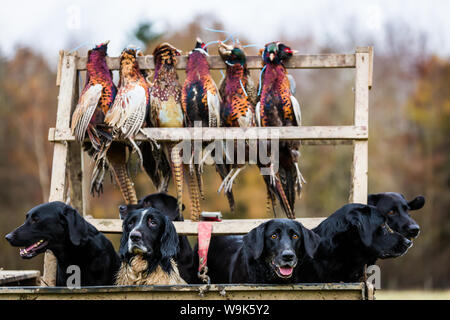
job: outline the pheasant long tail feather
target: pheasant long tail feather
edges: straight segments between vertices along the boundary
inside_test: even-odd
[[[191,220],[194,221],[199,221],[201,211],[200,204],[200,192],[198,184],[197,176],[198,172],[195,170],[192,172],[187,171],[188,179],[189,190],[191,202]]]
[[[203,185],[203,181],[201,173],[201,169],[200,169],[199,165],[195,165],[196,176],[197,184],[199,191],[200,196],[202,200],[205,200],[205,197]]]
[[[269,214],[273,212],[274,218],[276,218],[275,204],[275,200],[273,195],[269,189],[267,189],[266,209],[266,210],[268,214]]]
[[[287,197],[285,193],[282,185],[278,176],[272,177],[268,175],[267,174],[264,178],[269,193],[275,194],[279,201],[283,210],[288,218],[292,219],[296,218],[291,208]]]
[[[283,210],[288,218],[292,219],[296,218],[291,208],[288,200],[281,183],[279,179],[275,179],[275,185],[276,191],[280,201],[281,207],[282,205]]]
[[[183,168],[182,159],[180,154],[181,150],[177,144],[171,144],[168,151],[169,151],[172,174],[176,189],[178,206],[179,208],[179,212],[182,212],[182,203],[183,181]]]
[[[126,151],[127,145],[120,143],[116,143],[110,147],[106,155],[108,162],[113,173],[113,175],[119,187],[126,204],[137,204],[138,199],[137,198],[135,189],[127,168],[126,155]]]

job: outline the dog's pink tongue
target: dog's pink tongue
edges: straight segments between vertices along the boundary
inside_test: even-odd
[[[287,276],[291,274],[293,270],[293,268],[291,267],[279,267],[279,268],[280,273],[284,276]]]

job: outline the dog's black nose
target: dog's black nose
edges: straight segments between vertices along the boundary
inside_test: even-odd
[[[282,253],[282,257],[283,261],[289,262],[293,260],[295,256],[294,252],[291,250],[284,250]]]
[[[8,242],[11,242],[13,238],[13,235],[10,233],[6,235],[5,238]]]
[[[138,231],[132,231],[130,234],[129,238],[134,242],[137,242],[141,240],[142,238],[142,234]]]
[[[418,236],[420,231],[420,227],[416,224],[412,224],[414,225],[409,226],[407,231],[408,235],[408,237],[413,238],[414,238]]]

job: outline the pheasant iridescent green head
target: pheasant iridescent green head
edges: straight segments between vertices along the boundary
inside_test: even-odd
[[[295,52],[289,47],[280,42],[273,42],[266,44],[264,50],[262,54],[263,61],[266,63],[278,64],[283,62],[291,57]]]
[[[232,66],[236,64],[241,64],[239,65],[245,66],[246,62],[246,57],[243,48],[239,42],[233,45],[226,45],[225,43],[219,42],[219,49],[218,47],[219,54],[223,60],[227,65]]]
[[[153,53],[155,65],[160,65],[162,64],[175,66],[177,62],[177,58],[176,57],[181,55],[181,51],[175,48],[175,47],[168,43],[162,43],[156,47]]]

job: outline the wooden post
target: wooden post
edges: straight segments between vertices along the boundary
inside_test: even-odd
[[[80,212],[84,216],[85,212],[85,208],[83,194],[83,154],[82,145],[78,142],[74,141],[69,143],[68,148],[69,146],[68,167],[69,174],[70,196],[70,205]],[[72,106],[75,106],[77,104],[79,97],[79,72],[77,71],[77,75],[75,78],[75,88],[73,92]]]
[[[58,102],[56,122],[56,128],[69,128],[71,113],[73,105],[73,99],[76,87],[76,77],[77,73],[76,64],[76,54],[71,54],[64,52],[61,66],[60,89],[58,98]],[[67,176],[68,142],[55,142],[54,149],[51,181],[49,201],[61,201],[65,202],[66,198]],[[43,286],[56,286],[56,259],[50,251],[46,251],[44,261],[44,271],[42,281]]]
[[[369,93],[370,47],[357,47],[355,55],[356,70],[355,85],[354,125],[365,127],[368,131]],[[368,140],[364,139],[365,140],[355,140],[353,146],[353,153],[352,176],[350,196],[350,202],[359,203],[367,203],[368,186]]]

